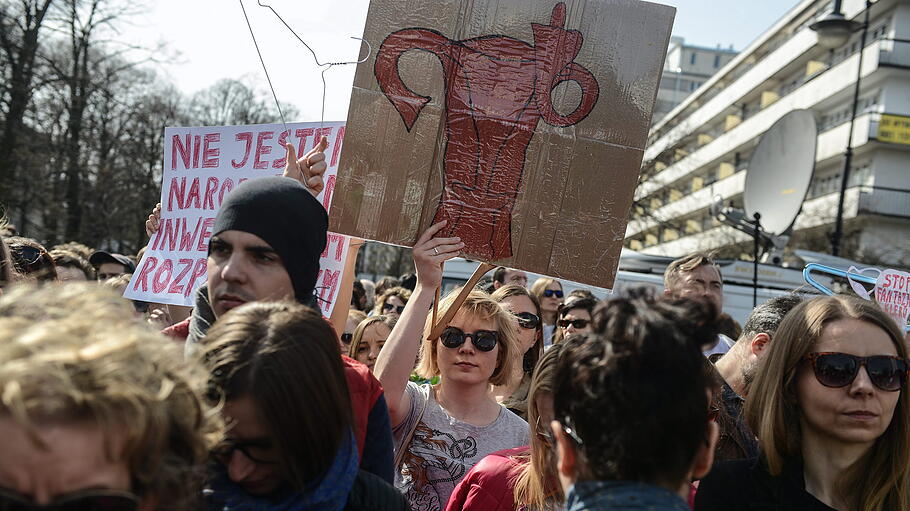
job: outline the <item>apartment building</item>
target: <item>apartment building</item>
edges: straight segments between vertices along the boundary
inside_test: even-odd
[[[737,55],[734,49],[710,48],[687,44],[683,37],[673,36],[671,39],[658,91],[657,100],[652,118],[652,125],[658,122]]]
[[[834,229],[855,84],[859,73],[861,86],[852,140],[854,152],[845,200],[842,256],[884,264],[910,264],[910,79],[910,0],[878,0],[872,3],[865,47],[860,49],[860,31],[855,32],[845,44],[832,50],[823,46],[810,25],[832,11],[830,0],[804,0],[652,127],[642,169],[642,177],[626,234],[625,246],[651,254],[676,256],[698,250],[720,250],[725,257],[750,256],[751,238],[720,223],[709,214],[709,205],[716,194],[723,197],[726,203],[741,208],[745,177],[751,156],[762,134],[784,115],[797,108],[814,111],[818,126],[815,170],[806,200],[796,221],[790,247],[830,252],[829,235]],[[864,20],[865,0],[844,0],[842,12],[847,19]]]

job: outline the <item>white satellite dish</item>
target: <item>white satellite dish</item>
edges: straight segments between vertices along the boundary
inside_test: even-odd
[[[749,168],[745,178],[743,201],[747,220],[753,219],[755,213],[760,213],[761,230],[773,235],[781,235],[788,231],[796,219],[809,188],[815,164],[817,128],[814,114],[808,110],[794,110],[780,118],[762,137],[751,158]]]

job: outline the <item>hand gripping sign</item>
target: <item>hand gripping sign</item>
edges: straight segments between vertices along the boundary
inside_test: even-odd
[[[328,168],[324,175],[325,186],[317,198],[328,211],[335,187],[339,157],[345,136],[344,122],[321,123],[288,123],[286,132],[283,124],[207,127],[174,127],[165,129],[165,148],[161,200],[162,209],[159,229],[150,239],[145,253],[124,295],[129,299],[186,306],[194,306],[194,291],[207,281],[206,265],[209,241],[215,217],[225,197],[244,180],[268,176],[282,175],[286,160],[285,142],[294,144],[297,154],[301,156],[317,145],[323,135],[330,142],[325,152]],[[316,290],[322,312],[326,317],[331,315],[345,263],[349,240],[344,236],[329,232],[326,249],[321,258]]]
[[[336,202],[329,222],[332,231],[409,247],[431,223],[448,220],[444,236],[459,236],[466,244],[465,257],[604,287],[612,286],[629,215],[675,10],[666,6],[632,0],[582,0],[570,3],[550,0],[416,0],[409,2],[372,0],[363,37],[379,50],[357,69],[349,112],[347,140],[340,164]]]

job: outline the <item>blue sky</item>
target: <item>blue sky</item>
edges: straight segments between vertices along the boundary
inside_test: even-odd
[[[725,48],[732,44],[735,50],[742,50],[765,30],[774,24],[789,10],[799,4],[796,0],[656,0],[660,3],[675,6],[677,11],[673,34],[684,37],[688,43],[710,47],[720,45]]]
[[[120,37],[149,48],[162,41],[168,45],[168,55],[159,55],[161,71],[184,92],[191,93],[212,85],[219,79],[244,77],[267,91],[267,83],[237,0],[156,0],[147,3],[148,7]],[[741,50],[797,4],[799,0],[656,0],[677,7],[674,35],[682,36],[691,44],[712,47],[719,45]],[[279,99],[297,106],[301,112],[300,121],[318,121],[322,98],[322,84],[311,56],[267,9],[258,6],[256,0],[243,0],[247,10]],[[342,61],[356,59],[360,43],[350,37],[362,35],[369,0],[333,0],[329,2],[303,2],[299,0],[270,0],[269,2],[294,29],[315,49],[323,61]],[[350,91],[353,81],[354,65],[331,69],[327,74],[326,120],[346,120]]]

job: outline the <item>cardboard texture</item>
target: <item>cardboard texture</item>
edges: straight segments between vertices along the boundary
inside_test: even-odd
[[[372,0],[363,37],[377,49],[371,58],[357,67],[330,226],[331,231],[411,247],[421,232],[434,222],[449,220],[442,236],[458,235],[466,242],[465,257],[609,288],[613,283],[675,12],[674,7],[629,0],[598,0],[559,2],[551,0],[414,0],[410,1]]]

